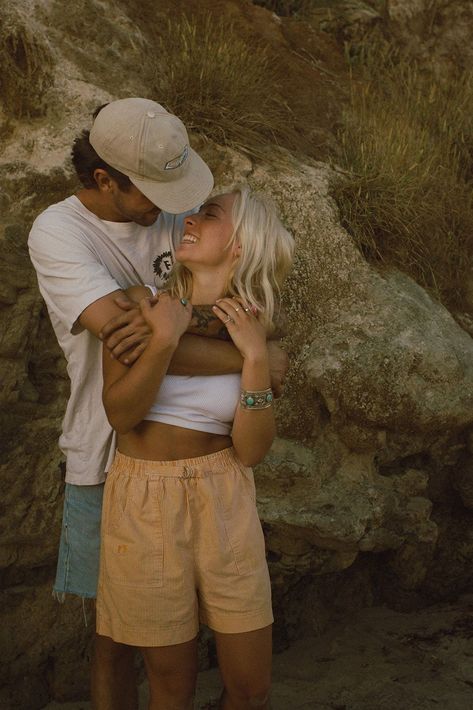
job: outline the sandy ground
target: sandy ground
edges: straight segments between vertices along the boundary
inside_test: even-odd
[[[294,643],[290,648],[274,657],[272,704],[273,710],[317,709],[324,710],[473,710],[473,593],[452,604],[435,606],[413,613],[398,613],[381,607],[364,610],[320,637],[303,639]],[[221,687],[218,671],[213,669],[199,674],[196,710],[215,708]],[[90,710],[89,702],[50,703],[46,710]],[[140,689],[141,708],[146,708],[147,689],[145,683]]]

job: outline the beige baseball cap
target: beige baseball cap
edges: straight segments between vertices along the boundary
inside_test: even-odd
[[[190,146],[187,131],[181,120],[167,111],[159,104],[151,100],[140,98],[126,98],[109,103],[98,113],[90,132],[90,143],[100,157],[112,167],[128,176],[133,184],[150,200],[164,211],[176,214],[195,208],[207,198],[213,187],[213,176],[207,165]]]

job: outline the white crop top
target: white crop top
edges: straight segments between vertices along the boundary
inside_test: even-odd
[[[201,376],[185,376],[165,375],[155,401],[144,419],[168,424],[185,428],[199,430],[222,435],[228,435],[231,430],[235,412],[239,399],[241,374],[231,374],[229,375]]]

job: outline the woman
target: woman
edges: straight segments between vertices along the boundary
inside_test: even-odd
[[[214,631],[220,668],[225,686],[221,708],[269,708],[272,615],[269,577],[265,559],[264,540],[256,509],[252,466],[263,458],[276,435],[265,338],[272,328],[279,289],[292,263],[293,241],[271,208],[244,187],[209,199],[197,214],[187,217],[168,291],[151,307],[148,289],[136,286],[132,296],[144,298],[139,305],[152,333],[145,352],[130,369],[105,356],[103,401],[109,420],[118,433],[118,450],[105,487],[102,532],[101,568],[97,606],[97,632],[124,643],[141,647],[150,685],[150,709],[191,708],[197,670],[197,635],[199,618]],[[191,305],[215,303],[214,310],[243,357],[242,376],[184,377],[166,375],[171,357],[191,318]]]

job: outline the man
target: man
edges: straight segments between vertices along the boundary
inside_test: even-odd
[[[181,121],[152,100],[130,98],[112,102],[97,112],[90,134],[85,131],[74,143],[72,154],[74,166],[83,186],[76,194],[46,209],[34,222],[29,239],[30,254],[57,338],[66,358],[72,387],[59,444],[66,457],[66,492],[55,591],[60,599],[67,593],[95,599],[97,583],[103,481],[113,454],[113,436],[101,404],[101,334],[105,327],[114,354],[130,365],[144,349],[148,333],[139,312],[120,291],[138,282],[164,286],[172,264],[175,243],[181,239],[184,215],[203,202],[214,184],[210,169],[190,147],[186,130]],[[96,710],[131,710],[137,706],[131,650],[104,637],[96,636],[92,673],[92,700]],[[231,344],[190,334],[183,337],[170,369],[176,374],[211,374],[240,371],[241,359]],[[199,319],[197,331],[205,335],[207,318]]]

